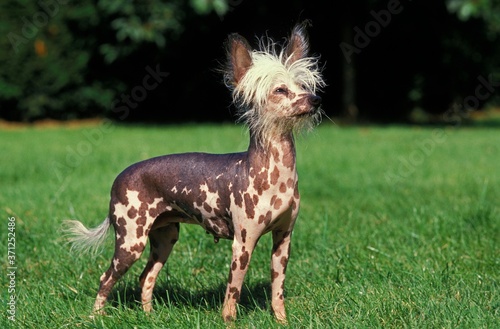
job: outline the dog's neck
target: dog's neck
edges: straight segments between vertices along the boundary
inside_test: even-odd
[[[268,165],[272,161],[288,168],[293,171],[295,171],[296,154],[293,133],[289,132],[270,139],[263,143],[251,133],[250,140],[250,144],[248,150],[250,165],[255,168]]]

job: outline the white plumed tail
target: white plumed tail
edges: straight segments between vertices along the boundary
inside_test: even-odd
[[[67,238],[68,242],[72,245],[70,250],[80,252],[90,252],[95,255],[98,251],[100,246],[104,241],[106,237],[106,234],[110,226],[110,220],[108,216],[99,226],[91,229],[86,228],[80,221],[74,220],[67,220],[63,222],[64,227],[63,230],[64,234]]]

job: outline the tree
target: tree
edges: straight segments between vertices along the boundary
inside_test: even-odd
[[[143,1],[117,0],[83,0],[76,3],[65,0],[3,0],[0,5],[0,35],[7,36],[0,38],[0,60],[3,64],[0,74],[0,117],[15,120],[29,121],[47,117],[59,119],[68,119],[100,115],[109,112],[116,95],[127,88],[127,81],[114,78],[116,74],[108,74],[113,70],[123,70],[123,63],[140,50],[152,47],[158,51],[167,47],[168,42],[181,34],[186,23],[187,11],[199,15],[214,11],[222,15],[228,8],[225,0],[204,1],[192,0],[187,4],[182,0],[163,1],[159,0]]]

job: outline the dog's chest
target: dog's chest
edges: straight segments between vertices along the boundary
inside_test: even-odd
[[[227,187],[212,191],[206,183],[199,185],[196,191],[183,189],[180,193],[186,196],[193,194],[194,198],[184,198],[179,195],[171,200],[169,209],[174,209],[192,220],[191,222],[199,224],[209,233],[218,238],[233,239],[235,227],[254,227],[259,231],[265,231],[268,226],[272,225],[273,221],[290,208],[298,197],[296,189],[296,176],[282,178],[275,172],[270,174],[273,178],[265,178],[258,175],[238,178],[236,177],[223,183],[218,182]],[[222,180],[223,176],[218,178]]]
[[[187,187],[182,185],[173,187],[172,203],[176,208],[217,238],[233,239],[235,228],[241,230],[241,227],[254,227],[256,231],[262,232],[267,231],[269,226],[273,225],[276,219],[298,202],[297,177],[294,165],[284,165],[278,153],[274,155],[264,163],[257,166],[244,167],[241,162],[236,164],[241,170],[223,172],[208,177],[196,186]]]
[[[218,179],[226,179],[222,185],[228,187],[219,191],[209,191],[206,185],[199,186],[204,200],[202,204],[197,203],[197,208],[203,216],[203,223],[206,230],[217,237],[232,238],[232,235],[228,236],[220,235],[224,232],[234,233],[234,228],[238,229],[252,227],[258,232],[266,232],[272,227],[282,214],[297,206],[299,201],[298,186],[298,180],[294,162],[286,166],[281,160],[278,153],[274,157],[270,157],[265,164],[257,167],[252,167],[241,177],[226,177],[222,175]]]

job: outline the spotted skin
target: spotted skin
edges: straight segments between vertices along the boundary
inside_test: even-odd
[[[109,294],[115,284],[141,256],[149,238],[150,246],[149,259],[140,277],[141,299],[144,311],[152,311],[152,295],[156,279],[179,238],[180,223],[196,224],[212,235],[216,243],[220,238],[232,240],[232,255],[227,285],[222,311],[222,316],[225,321],[235,320],[237,305],[241,297],[243,282],[250,263],[255,246],[262,235],[271,232],[273,244],[271,262],[271,306],[277,321],[286,323],[284,296],[285,275],[290,255],[290,245],[293,228],[299,211],[300,199],[293,132],[294,124],[317,114],[321,99],[309,91],[301,89],[301,84],[287,79],[276,81],[269,91],[268,100],[261,112],[273,112],[264,125],[254,127],[271,127],[264,137],[253,130],[254,125],[250,124],[250,143],[247,152],[227,154],[187,153],[162,156],[143,161],[132,165],[119,174],[112,187],[108,219],[115,231],[115,251],[109,267],[101,276],[99,289],[94,306],[94,312],[102,312]],[[251,51],[245,39],[238,35],[231,35],[228,52],[234,87],[238,85],[253,65]],[[302,28],[295,28],[286,50],[289,65],[305,56],[309,47]]]
[[[250,262],[252,252],[260,236],[270,231],[277,237],[275,243],[280,245],[279,250],[287,255],[289,239],[282,232],[291,232],[298,210],[299,196],[296,190],[297,176],[294,163],[295,153],[292,136],[268,145],[270,152],[255,143],[250,144],[249,152],[220,155],[193,153],[170,155],[151,159],[132,165],[120,174],[113,185],[111,193],[110,218],[115,230],[115,253],[109,268],[103,275],[94,310],[98,311],[104,307],[104,303],[114,284],[143,253],[148,237],[150,241],[150,254],[148,262],[140,278],[142,290],[142,302],[146,311],[151,311],[151,298],[155,280],[178,239],[180,223],[191,223],[200,225],[216,239],[233,239],[233,256],[224,309],[224,317],[229,320],[235,317],[236,304],[240,298],[242,283]],[[279,270],[283,274],[282,262],[273,263],[273,271]],[[268,152],[275,155],[267,158]],[[281,298],[283,294],[277,291]]]

